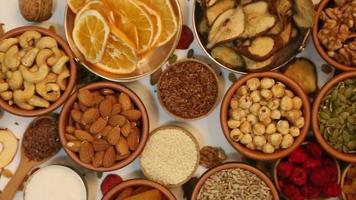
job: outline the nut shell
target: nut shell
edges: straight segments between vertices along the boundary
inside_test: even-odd
[[[39,22],[44,21],[48,19],[52,16],[53,0],[19,0],[19,5],[20,11],[22,15],[26,20],[31,21]]]

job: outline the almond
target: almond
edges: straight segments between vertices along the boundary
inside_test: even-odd
[[[67,126],[66,128],[66,132],[69,133],[74,133],[75,129],[73,126]]]
[[[66,148],[67,148],[71,151],[75,152],[79,152],[81,145],[82,142],[80,141],[76,140],[74,141],[70,141],[66,143]]]
[[[112,116],[111,116],[108,122],[111,126],[118,126],[122,127],[126,122],[127,118],[122,115],[114,115]]]
[[[83,114],[80,110],[74,109],[72,110],[71,111],[71,118],[76,122],[80,122],[81,119]]]
[[[118,142],[115,147],[117,152],[121,155],[123,156],[129,154],[130,152],[129,147],[125,138],[124,137],[120,137],[119,141]]]
[[[89,90],[85,89],[80,89],[77,96],[80,103],[88,107],[89,107],[93,106],[95,102],[94,100],[94,96]]]
[[[122,112],[121,111],[121,115],[125,116],[128,120],[133,121],[139,121],[137,120],[141,119],[142,115],[141,111],[134,109],[130,109],[132,110],[126,110]]]
[[[121,106],[121,104],[114,104],[112,107],[111,115],[115,115],[121,113],[122,109]]]
[[[129,135],[131,130],[131,126],[129,122],[128,122],[122,127],[121,128],[121,132],[124,137],[128,137],[128,135]]]
[[[128,95],[122,92],[119,96],[119,102],[121,105],[123,111],[125,111],[131,109],[132,109],[133,106],[130,98]]]
[[[65,134],[65,138],[70,141],[77,140],[78,140],[74,135],[70,134]]]
[[[117,98],[116,96],[112,95],[108,95],[104,98],[111,101],[113,105],[114,104],[117,104],[118,103]]]
[[[110,95],[115,94],[115,91],[109,88],[104,88],[100,90],[100,92],[101,94],[107,96],[105,95]]]
[[[100,136],[101,135],[104,137],[106,137],[108,134],[113,128],[112,126],[108,125],[100,132]]]
[[[119,142],[120,138],[120,128],[121,127],[117,126],[112,129],[111,130],[107,135],[107,140],[111,145],[115,145]]]
[[[91,163],[94,157],[94,150],[92,144],[86,141],[84,141],[83,143],[82,141],[79,152],[79,157],[82,162],[87,164]]]
[[[88,108],[88,107],[79,102],[78,104],[79,108],[82,112],[85,112]]]
[[[105,153],[105,151],[98,151],[100,152],[96,152],[94,156],[93,163],[92,162],[93,166],[94,167],[101,167],[103,165],[103,161]]]
[[[73,104],[73,109],[80,110],[79,104],[76,102]]]
[[[136,150],[139,143],[139,137],[135,131],[130,131],[132,132],[128,135],[127,139],[127,143],[130,149],[130,150],[134,151]]]
[[[98,92],[94,92],[94,104],[96,105],[98,105],[106,98],[103,96]]]
[[[90,108],[84,112],[81,120],[81,123],[85,125],[93,123],[97,118],[98,120],[98,118],[100,114],[99,115],[99,110],[96,108]]]
[[[107,120],[105,120],[101,117],[99,117],[90,127],[90,131],[92,134],[96,134],[103,130],[106,126],[107,124]]]
[[[86,128],[79,122],[75,122],[75,128],[77,129],[81,129],[79,130],[84,129]]]
[[[99,105],[99,111],[101,116],[105,119],[109,117],[112,112],[113,106],[112,102],[110,100],[106,99],[102,101]]]
[[[103,167],[108,168],[106,167],[110,167],[114,165],[116,161],[116,155],[115,148],[113,147],[111,147],[107,149],[104,155],[103,162]]]
[[[116,160],[119,161],[123,160],[129,156],[130,154],[123,155],[117,154],[116,156]]]
[[[104,151],[110,147],[111,146],[106,140],[102,139],[98,139],[94,140],[92,144],[93,144],[94,151]]]
[[[94,141],[94,137],[88,132],[83,130],[75,130],[74,134],[76,138],[77,136],[77,138],[82,141],[86,141],[93,142]]]

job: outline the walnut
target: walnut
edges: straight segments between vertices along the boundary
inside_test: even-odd
[[[53,0],[19,0],[19,8],[22,15],[26,20],[31,21],[40,22],[44,21],[48,19],[52,16]]]
[[[208,146],[204,146],[200,151],[200,160],[199,164],[204,167],[207,168],[211,168],[220,164],[224,162],[227,158],[227,157],[224,150],[221,148],[214,147]]]

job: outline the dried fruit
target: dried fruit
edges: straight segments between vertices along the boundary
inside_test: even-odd
[[[183,25],[182,28],[181,36],[177,46],[177,49],[188,49],[191,43],[193,42],[194,38],[193,32],[191,30],[187,25]]]
[[[207,9],[205,13],[208,25],[211,26],[218,16],[219,16],[224,12],[229,9],[233,8],[235,6],[236,2],[237,1],[231,0],[223,0],[219,1],[215,4]]]
[[[102,194],[104,195],[114,187],[122,182],[124,180],[121,177],[115,174],[110,174],[106,176],[101,184],[101,186],[100,186]]]
[[[309,28],[313,27],[313,23],[314,19],[315,11],[313,3],[311,0],[295,0],[293,8],[295,13],[294,13],[293,17],[294,21],[297,25],[299,27],[305,28]]]
[[[219,62],[234,69],[235,68],[241,68],[245,66],[244,61],[242,57],[235,51],[231,48],[223,46],[218,46],[214,48],[213,48],[211,52],[212,57],[216,59]]]
[[[199,164],[204,167],[207,168],[211,168],[220,164],[224,162],[227,158],[227,157],[224,150],[221,148],[214,147],[208,146],[204,146],[200,151],[200,159]]]
[[[79,157],[82,162],[87,164],[91,163],[94,157],[94,150],[92,144],[87,141],[86,141],[82,142],[82,143],[80,147],[79,153]]]
[[[105,153],[103,160],[103,167],[107,168],[113,166],[115,163],[116,159],[116,155],[115,148],[112,146],[108,148]]]

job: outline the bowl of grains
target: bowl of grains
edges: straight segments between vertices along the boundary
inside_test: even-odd
[[[301,144],[306,136],[310,125],[310,106],[309,99],[301,87],[294,81],[284,75],[274,72],[266,72],[262,73],[255,73],[244,76],[234,83],[229,89],[225,95],[221,107],[220,120],[224,134],[228,141],[236,150],[249,157],[258,160],[276,160],[289,154]]]
[[[356,1],[352,0],[323,0],[319,6],[315,16],[312,34],[313,41],[316,48],[321,57],[331,65],[340,70],[345,71],[356,70],[356,23],[355,19],[356,5]]]
[[[335,77],[328,81],[321,89],[314,101],[312,112],[312,126],[315,137],[322,147],[330,154],[336,158],[348,162],[356,162],[356,83],[356,72],[346,72]]]
[[[187,120],[192,119],[199,119],[209,114],[213,109],[216,104],[218,96],[218,79],[214,71],[207,64],[195,59],[183,59],[174,64],[169,66],[161,75],[158,84],[158,95],[159,101],[165,110],[176,118]]]
[[[176,199],[172,193],[166,188],[160,184],[149,180],[141,179],[130,179],[132,180],[125,181],[116,186],[109,191],[103,198],[103,200],[140,200],[138,199],[145,200],[176,200]]]
[[[142,151],[148,138],[149,130],[149,124],[147,111],[143,103],[137,95],[129,89],[121,85],[110,82],[97,82],[82,87],[71,96],[64,106],[60,116],[59,125],[59,129],[60,139],[65,151],[70,158],[83,167],[97,171],[113,171],[124,167],[132,162]]]
[[[159,183],[168,187],[177,187],[182,185],[190,179],[197,169],[199,162],[199,146],[195,137],[189,132],[181,127],[168,125],[170,126],[163,126],[158,128],[152,132],[141,155],[140,160],[141,168],[144,175],[149,179]]]
[[[343,172],[341,180],[342,194],[343,199],[346,200],[352,200],[356,199],[356,165],[354,164],[349,164],[345,169]]]
[[[191,200],[232,199],[230,198],[239,197],[242,199],[250,199],[279,200],[278,192],[270,179],[262,172],[258,169],[243,163],[226,163],[211,169],[203,174],[196,185],[193,192]]]

